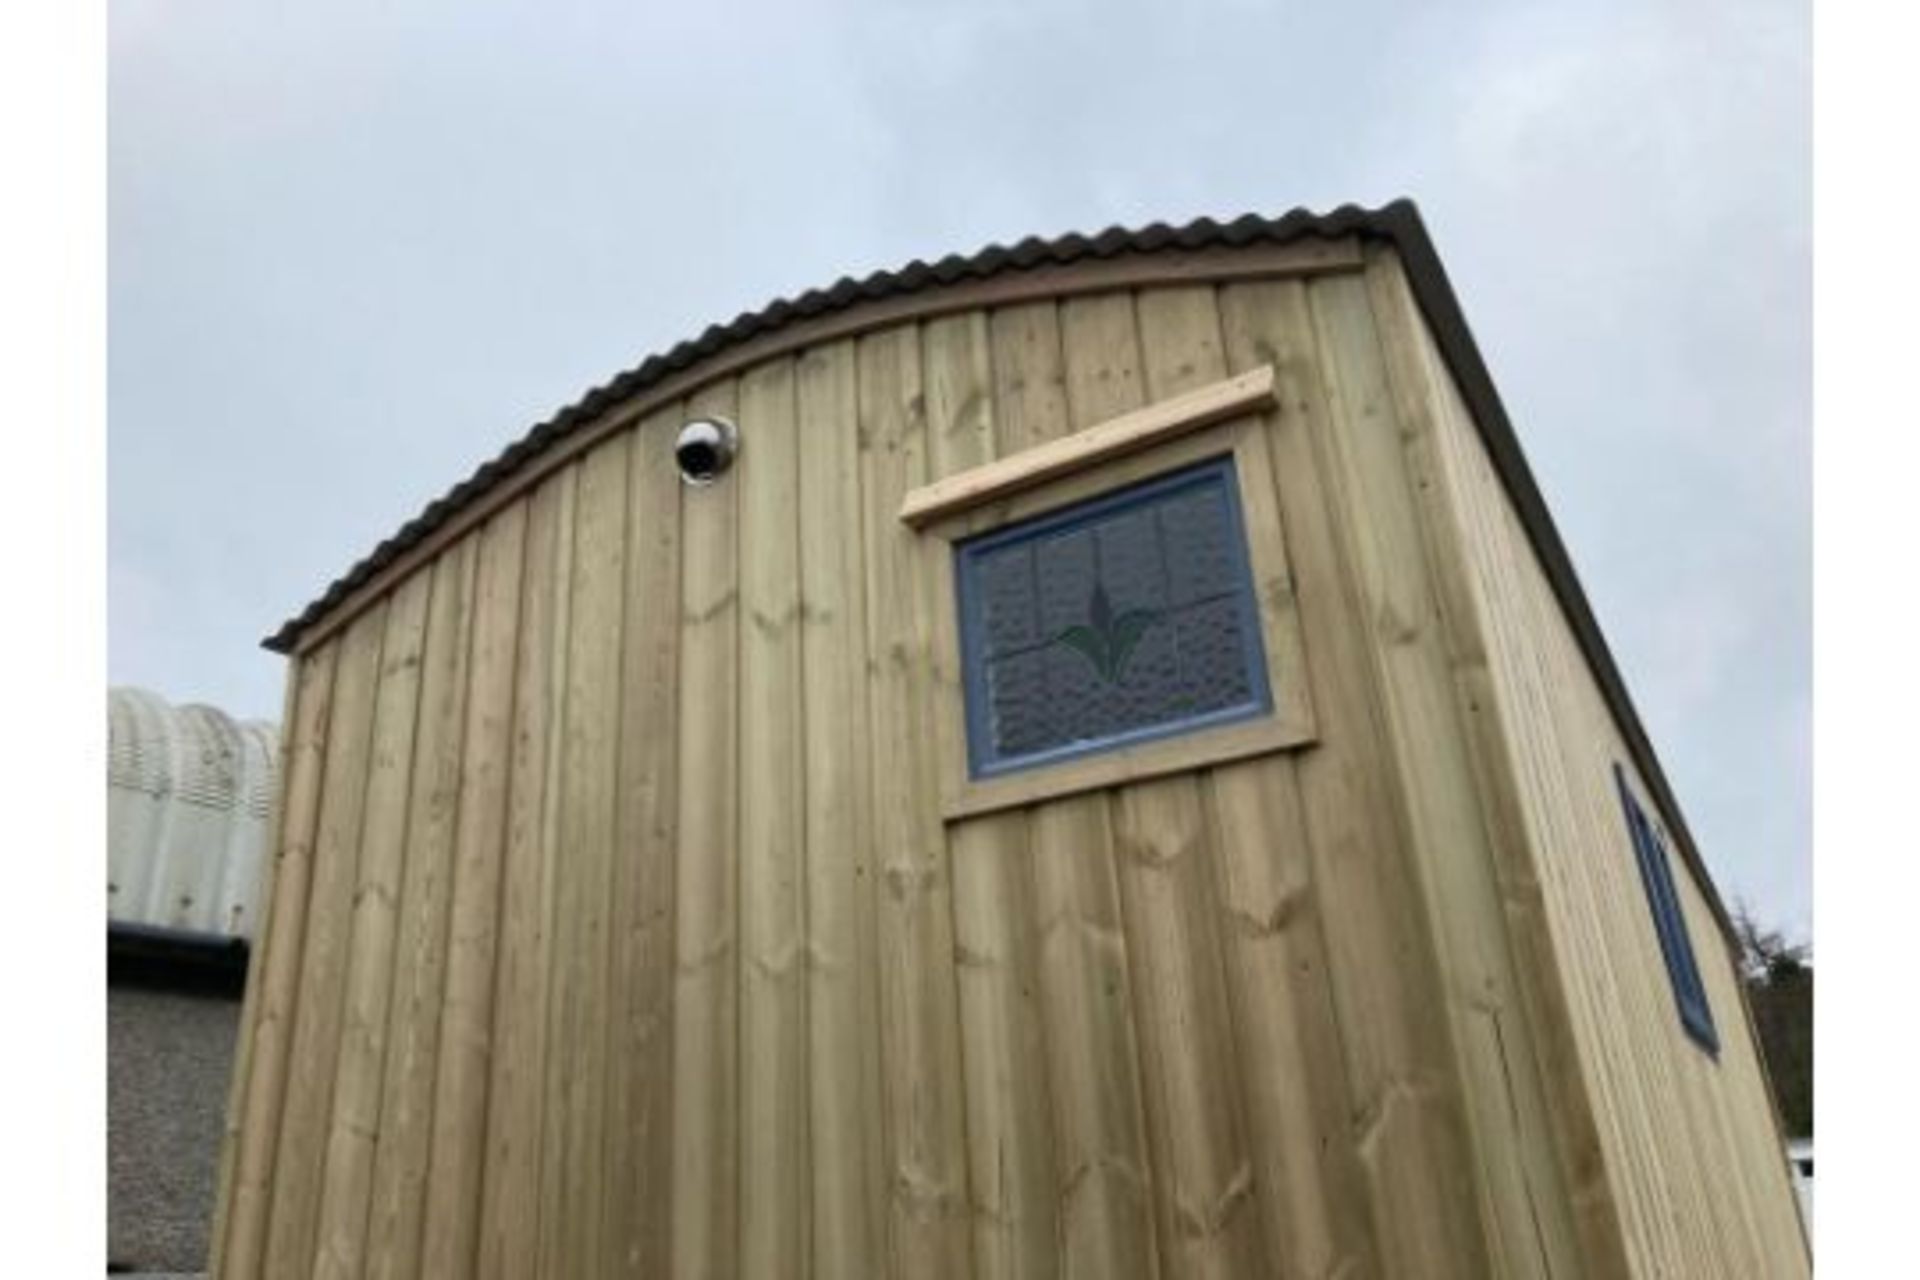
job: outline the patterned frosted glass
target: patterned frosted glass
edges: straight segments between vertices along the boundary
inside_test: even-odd
[[[971,766],[977,776],[1260,714],[1270,703],[1231,458],[1223,458],[962,542],[956,547]]]

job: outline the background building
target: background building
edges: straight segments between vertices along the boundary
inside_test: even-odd
[[[219,1143],[247,960],[260,894],[264,835],[275,782],[276,741],[272,724],[236,721],[211,706],[174,706],[145,689],[109,690],[108,853],[108,1258],[113,1267],[188,1272],[204,1268]]]

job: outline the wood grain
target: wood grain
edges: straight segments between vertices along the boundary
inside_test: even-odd
[[[446,959],[452,863],[465,715],[477,545],[469,539],[435,564],[422,667],[412,780],[408,798],[405,875],[402,883],[382,1085],[381,1138],[375,1153],[364,1273],[371,1277],[413,1276],[418,1273],[431,1119]]]
[[[1025,815],[1011,812],[947,828],[953,883],[954,932],[965,1086],[975,1268],[977,1277],[1032,1277],[1058,1274],[1058,1225],[1053,1183],[1055,1160],[1038,1010],[1035,1003],[1033,919],[1024,908],[1028,835]],[[934,320],[922,330],[930,472],[950,476],[981,467],[995,451],[991,346],[986,318],[978,313]],[[961,700],[958,655],[950,631],[940,628],[934,640],[935,696],[951,708]],[[956,742],[947,751],[964,752]]]
[[[1244,1275],[1262,1269],[1266,1232],[1247,1135],[1245,1097],[1214,913],[1214,833],[1206,819],[1199,776],[1175,776],[1125,788],[1116,794],[1115,825],[1123,909],[1139,977],[1136,986],[1150,1137],[1154,1142],[1164,1251],[1173,1275]],[[1196,287],[1143,294],[1128,312],[1109,308],[1091,331],[1102,335],[1081,377],[1112,373],[1111,394],[1162,399],[1221,369],[1218,320],[1210,287]],[[1067,349],[1070,372],[1078,367],[1072,331]],[[1137,369],[1125,358],[1137,351]]]
[[[540,1186],[539,1268],[547,1274],[604,1274],[608,1268],[603,1166],[604,1101],[609,1070],[605,1032],[611,1000],[608,988],[609,910],[615,857],[616,755],[625,581],[628,439],[622,437],[589,454],[581,463],[575,506],[559,804],[558,837],[565,870],[556,882],[553,958],[547,985],[548,1046]]]
[[[1033,893],[1036,981],[1051,1111],[1062,1274],[1070,1276],[1149,1276],[1159,1274],[1155,1227],[1149,1204],[1150,1185],[1128,957],[1122,931],[1108,800],[1103,794],[1063,798],[1034,808],[1029,819],[1029,874]],[[995,406],[1004,449],[1031,447],[1069,434],[1076,415],[1069,400],[1061,308],[1052,301],[997,313],[991,321]]]
[[[804,750],[800,629],[800,581],[795,372],[791,360],[761,365],[740,382],[739,419],[743,444],[733,483],[739,485],[741,545],[756,549],[741,562],[740,695],[740,949],[738,955],[741,1051],[741,1267],[747,1274],[807,1273],[808,1090],[803,941],[805,935]]]
[[[1804,1276],[1811,1266],[1753,1038],[1740,1016],[1737,981],[1709,901],[1679,857],[1672,864],[1723,1045],[1719,1062],[1707,1059],[1682,1032],[1612,783],[1612,766],[1632,756],[1467,411],[1425,328],[1407,316],[1397,263],[1382,257],[1368,280],[1379,311],[1402,316],[1412,376],[1424,379],[1432,415],[1430,475],[1457,550],[1462,612],[1484,648],[1485,669],[1469,692],[1484,724],[1478,752],[1513,847],[1497,851],[1515,945],[1539,957],[1544,989],[1532,993],[1545,1086],[1556,1096],[1585,1097],[1585,1108],[1555,1106],[1556,1140],[1581,1238],[1616,1236],[1607,1253],[1638,1273]],[[1645,785],[1629,765],[1629,781],[1645,799]]]
[[[738,924],[738,668],[739,634],[738,552],[739,486],[732,482],[682,491],[681,631],[674,988],[672,1268],[674,1275],[725,1277],[739,1271],[739,1082],[737,970]],[[689,415],[735,416],[735,388],[727,383],[688,403]]]
[[[806,989],[810,1151],[810,1256],[814,1274],[823,1277],[879,1274],[886,1254],[887,1206],[885,1111],[874,1104],[883,1094],[878,958],[876,853],[873,841],[863,545],[857,513],[861,510],[855,350],[850,341],[817,348],[797,361],[799,518],[802,717],[805,739]]]
[[[672,1201],[673,934],[677,840],[681,525],[679,480],[670,443],[681,422],[674,405],[644,420],[636,431],[631,448],[623,666],[620,685],[619,778],[612,913],[613,1012],[607,1027],[610,1063],[606,1109],[607,1202],[615,1256],[610,1272],[635,1278],[665,1274],[669,1260]]]
[[[909,492],[900,509],[900,520],[917,528],[1073,473],[1092,468],[1214,424],[1264,410],[1272,403],[1273,371],[1262,368],[1173,395],[1061,438],[986,462],[973,464]]]
[[[947,847],[938,814],[923,801],[938,786],[934,745],[919,728],[937,686],[932,654],[928,559],[935,551],[894,518],[905,493],[928,479],[926,416],[918,331],[908,327],[861,339],[858,348],[858,404],[867,590],[868,653],[875,666],[869,701],[874,834],[879,880],[878,924],[882,1035],[887,1064],[883,1093],[888,1141],[891,1267],[902,1275],[959,1276],[971,1273],[968,1175]]]
[[[318,819],[324,792],[324,768],[338,662],[343,646],[336,642],[295,661],[288,680],[295,688],[281,769],[280,825],[270,869],[269,914],[249,974],[249,1006],[240,1033],[244,1043],[236,1064],[236,1094],[241,1098],[231,1173],[222,1185],[214,1232],[212,1274],[248,1277],[260,1271],[268,1231],[280,1119],[287,1086],[287,1064],[295,1023]]]
[[[576,472],[564,472],[530,497],[518,647],[516,653],[499,939],[496,967],[477,1275],[504,1280],[533,1274],[539,1211],[538,1185],[546,1050],[545,990],[550,953],[557,860],[558,784],[564,726],[564,695]]]
[[[1360,1164],[1381,1275],[1475,1273],[1486,1264],[1478,1240],[1446,1034],[1434,965],[1392,784],[1369,665],[1353,643],[1365,616],[1356,596],[1351,549],[1338,522],[1345,510],[1326,458],[1331,435],[1344,429],[1346,407],[1318,335],[1305,289],[1259,285],[1224,289],[1221,304],[1228,365],[1270,363],[1277,369],[1285,428],[1271,434],[1274,473],[1300,597],[1307,668],[1323,736],[1295,765],[1316,897],[1324,918],[1340,925],[1325,931],[1329,982],[1351,1108],[1347,1138]]]
[[[310,1268],[317,1222],[319,1183],[344,998],[344,974],[386,612],[385,605],[369,613],[346,635],[327,742],[326,779],[315,838],[303,953],[299,973],[299,1003],[287,1065],[289,1086],[281,1114],[269,1231],[262,1269],[269,1274],[302,1274]]]
[[[492,1019],[511,766],[513,696],[528,520],[525,503],[502,510],[479,534],[471,654],[460,775],[446,979],[430,1141],[421,1271],[433,1275],[472,1274],[479,1235],[488,1081],[494,1044]]]
[[[208,1274],[222,1275],[248,1090],[254,1041],[253,1029],[260,1012],[267,942],[272,930],[272,904],[275,891],[273,861],[283,845],[290,784],[283,780],[275,790],[265,831],[269,845],[262,852],[253,962],[249,965],[237,1027],[215,1175],[215,1202],[208,1235]],[[275,761],[282,767],[291,767],[296,757],[295,726],[301,722],[300,700],[307,663],[295,661],[287,663]],[[110,854],[109,876],[117,876]]]
[[[345,995],[321,1185],[314,1276],[358,1276],[363,1262],[374,1150],[379,1134],[381,1091],[394,946],[405,851],[406,821],[431,575],[423,575],[401,586],[389,607],[374,714],[371,755],[350,926]]]

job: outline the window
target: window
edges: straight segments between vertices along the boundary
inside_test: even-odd
[[[970,776],[980,778],[1259,716],[1272,707],[1233,459],[1227,455],[960,541],[954,547]]]
[[[1615,774],[1629,832],[1683,1027],[1702,1048],[1717,1055],[1718,1039],[1675,886],[1665,845],[1631,790],[1624,769],[1616,763]]]
[[[898,518],[920,538],[912,558],[929,580],[936,694],[928,729],[938,744],[942,818],[948,821],[1306,746],[1316,738],[1295,582],[1287,559],[1277,471],[1262,410],[1273,406],[1273,370],[1263,366],[932,481],[906,494]]]

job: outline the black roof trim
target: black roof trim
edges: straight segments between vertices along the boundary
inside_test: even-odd
[[[265,641],[264,648],[289,654],[300,636],[358,588],[519,467],[602,412],[724,349],[786,325],[872,301],[1009,272],[1171,249],[1192,250],[1354,235],[1390,242],[1400,255],[1416,300],[1472,413],[1484,443],[1611,709],[1636,765],[1730,942],[1734,937],[1731,922],[1695,845],[1520,447],[1519,442],[1416,206],[1403,197],[1372,211],[1349,203],[1322,215],[1298,208],[1274,219],[1248,213],[1224,224],[1204,216],[1176,228],[1157,222],[1134,231],[1114,226],[1090,238],[1074,233],[1050,239],[1028,237],[1011,246],[990,245],[968,256],[950,255],[931,265],[921,260],[770,303],[647,359],[561,409],[423,510]]]

